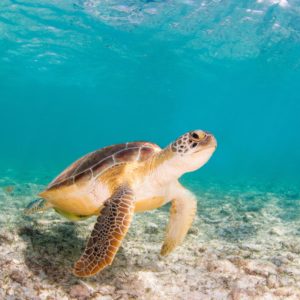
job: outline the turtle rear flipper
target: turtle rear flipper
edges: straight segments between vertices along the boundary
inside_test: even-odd
[[[105,203],[100,215],[98,218],[87,244],[84,252],[80,258],[76,263],[74,267],[74,273],[76,276],[85,277],[91,276],[95,274],[106,267],[106,266],[111,264],[130,226],[134,210],[134,197],[131,189],[128,187],[120,186],[114,193]]]
[[[37,212],[41,212],[46,210],[51,207],[52,207],[50,203],[44,199],[40,198],[40,199],[33,200],[33,201],[29,203],[27,207],[26,207],[24,211],[24,215],[30,215]]]

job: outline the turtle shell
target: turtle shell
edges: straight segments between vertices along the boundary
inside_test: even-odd
[[[52,181],[48,186],[46,190],[51,190],[76,183],[80,180],[88,180],[101,174],[109,168],[117,164],[135,161],[141,162],[147,159],[157,152],[161,150],[159,146],[155,144],[147,142],[132,142],[128,143],[118,144],[110,146],[97,150],[86,155],[76,161],[67,168]]]

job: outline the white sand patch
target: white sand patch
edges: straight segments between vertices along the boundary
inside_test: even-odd
[[[0,191],[0,195],[5,200],[0,203],[1,212],[0,219],[0,299],[9,299],[14,296],[18,299],[98,299],[106,300],[117,299],[173,299],[281,299],[285,298],[300,299],[300,237],[298,233],[300,223],[299,219],[290,219],[289,208],[281,205],[285,197],[294,203],[292,215],[297,208],[298,195],[294,192],[284,194],[265,193],[247,189],[218,192],[213,189],[201,192],[201,211],[183,244],[167,257],[161,257],[159,253],[168,219],[168,211],[158,210],[136,215],[128,234],[112,265],[94,277],[83,279],[75,278],[71,272],[72,265],[80,255],[96,218],[74,224],[66,221],[52,211],[25,219],[21,217],[22,208],[40,187],[33,185],[26,185],[26,189],[18,186],[14,191]]]

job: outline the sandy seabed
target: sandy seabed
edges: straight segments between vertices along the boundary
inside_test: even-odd
[[[76,223],[69,222],[52,211],[30,217],[22,217],[23,208],[42,187],[34,184],[23,184],[0,188],[0,299],[10,300],[17,299],[100,299],[104,300],[117,299],[234,299],[300,299],[300,220],[299,215],[300,198],[297,191],[269,192],[248,188],[240,189],[235,187],[221,192],[216,188],[199,190],[199,213],[183,244],[167,257],[161,257],[159,253],[168,219],[168,211],[163,209],[135,215],[133,223],[112,265],[94,277],[83,279],[75,278],[71,272],[71,268],[80,255],[95,221],[95,217]]]

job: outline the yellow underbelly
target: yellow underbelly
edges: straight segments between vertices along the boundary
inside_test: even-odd
[[[75,186],[70,186],[62,189],[42,192],[40,195],[43,198],[49,201],[53,206],[53,207],[65,212],[80,216],[98,215],[102,208],[104,203],[97,201],[95,197],[84,188],[79,189]],[[152,197],[150,198],[138,199],[135,204],[135,212],[141,212],[155,209],[160,207],[165,204],[165,197]]]
[[[135,212],[141,212],[158,208],[165,204],[165,198],[163,197],[153,197],[151,198],[137,200],[135,204]]]
[[[43,198],[47,200],[52,204],[54,208],[57,208],[62,211],[76,215],[84,216],[97,215],[102,207],[101,203],[95,201],[95,197],[90,193],[86,191],[81,191],[75,187],[66,187],[64,190],[50,191],[43,192],[39,195]]]

